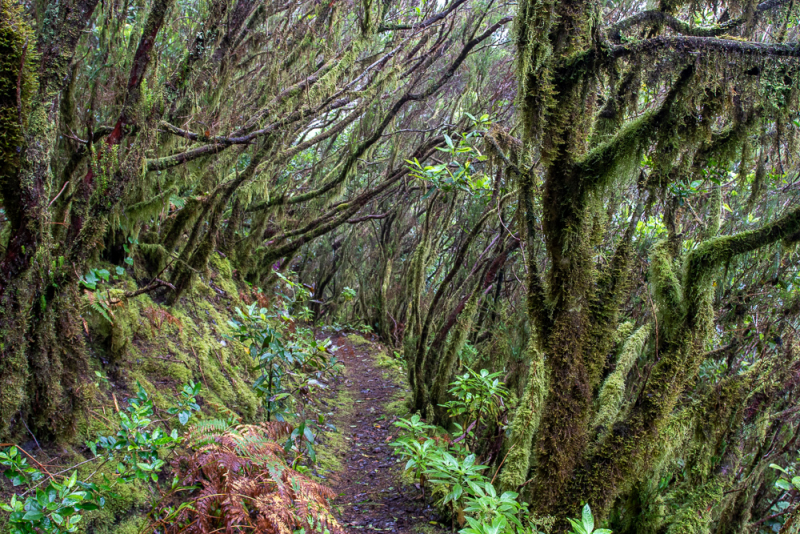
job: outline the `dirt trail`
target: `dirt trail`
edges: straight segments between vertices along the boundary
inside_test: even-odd
[[[388,532],[405,534],[432,530],[432,524],[437,518],[433,510],[418,499],[419,491],[412,486],[404,486],[400,479],[402,468],[389,445],[396,438],[397,430],[393,423],[397,417],[395,410],[407,393],[398,370],[385,367],[389,358],[380,355],[379,345],[364,343],[362,338],[338,334],[331,337],[333,344],[340,347],[334,354],[345,366],[344,376],[335,383],[325,402],[332,411],[331,420],[339,431],[324,438],[321,448],[328,447],[327,454],[334,455],[340,464],[337,470],[326,474],[324,482],[339,495],[334,502],[341,523],[349,532]]]

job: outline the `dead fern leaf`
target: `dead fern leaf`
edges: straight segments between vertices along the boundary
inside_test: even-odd
[[[182,329],[182,324],[179,319],[160,307],[150,306],[143,310],[143,314],[148,320],[151,326],[151,329],[156,329],[159,333],[164,323],[170,324],[176,327],[181,333]]]
[[[330,510],[328,500],[334,497],[333,491],[313,481],[289,467],[287,453],[278,442],[289,437],[294,427],[284,422],[271,422],[252,425],[229,425],[226,421],[215,420],[198,423],[188,430],[187,441],[195,451],[191,455],[177,458],[173,463],[182,485],[197,487],[190,507],[183,508],[174,523],[166,527],[166,534],[209,534],[213,532],[251,532],[257,534],[290,534],[302,528],[309,533],[345,534]]]

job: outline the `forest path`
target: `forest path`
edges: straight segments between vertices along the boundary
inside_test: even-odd
[[[334,354],[345,366],[343,376],[331,384],[331,389],[324,401],[332,411],[329,419],[339,431],[321,436],[320,455],[327,458],[321,465],[335,465],[322,481],[334,490],[337,496],[333,504],[341,524],[350,532],[386,532],[406,534],[438,530],[431,524],[436,518],[434,510],[418,499],[419,491],[412,486],[403,486],[401,479],[402,467],[389,444],[397,437],[397,428],[392,424],[397,418],[398,408],[408,393],[401,371],[391,365],[391,361],[377,344],[367,342],[360,336],[337,334],[329,337],[338,350]]]

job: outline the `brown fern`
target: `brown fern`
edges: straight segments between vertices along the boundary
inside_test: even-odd
[[[328,530],[331,534],[345,534],[343,530],[330,512],[328,500],[334,497],[332,490],[313,481],[289,467],[287,454],[278,441],[289,437],[293,429],[288,423],[272,422],[255,425],[238,425],[233,427],[222,421],[210,421],[196,425],[189,430],[187,439],[194,449],[193,455],[177,458],[173,463],[182,485],[198,487],[192,495],[193,507],[182,509],[176,521],[166,527],[166,534],[208,534],[214,532],[244,532],[260,534],[289,534],[304,527],[308,533]]]
[[[180,331],[182,331],[182,324],[180,320],[164,309],[154,306],[149,306],[143,310],[143,314],[148,320],[151,326],[151,328],[160,331],[164,323],[170,324],[176,327]]]
[[[251,292],[245,291],[241,291],[239,294],[240,299],[246,304],[249,305],[254,302],[258,302],[259,307],[264,308],[269,308],[270,304],[270,301],[269,297],[259,290],[256,289]]]

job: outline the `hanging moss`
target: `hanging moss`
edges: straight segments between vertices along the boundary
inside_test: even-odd
[[[169,229],[163,241],[164,248],[169,252],[173,252],[187,227],[195,222],[205,211],[204,207],[208,204],[204,198],[199,198],[193,197],[188,200],[182,209],[179,210],[172,218]]]
[[[619,354],[614,371],[607,377],[603,384],[598,397],[598,408],[592,425],[599,433],[611,427],[618,414],[624,398],[627,376],[639,357],[652,330],[651,325],[647,324],[641,327],[624,342]]]
[[[135,222],[141,222],[148,223],[159,216],[169,204],[170,197],[177,192],[177,187],[173,186],[147,200],[142,201],[125,208],[125,215],[132,227]]]
[[[511,436],[508,443],[508,452],[505,463],[500,475],[499,482],[504,491],[516,491],[527,479],[530,468],[535,458],[533,444],[533,438],[537,432],[549,384],[549,379],[543,353],[538,347],[538,342],[535,336],[531,336],[526,353],[531,363],[523,395],[520,400],[511,423]]]
[[[480,284],[476,285],[458,317],[457,323],[449,334],[449,340],[441,356],[432,359],[428,358],[427,365],[434,365],[438,362],[438,370],[431,384],[429,402],[433,409],[428,415],[436,414],[437,423],[441,425],[446,424],[447,416],[446,410],[439,405],[445,402],[447,388],[451,381],[454,372],[457,359],[471,330],[480,294]]]
[[[654,246],[650,256],[650,276],[653,286],[655,299],[657,304],[660,318],[658,328],[659,336],[671,338],[677,336],[677,330],[683,326],[683,320],[685,316],[683,294],[683,288],[678,278],[670,252],[670,244],[666,240]]]
[[[695,319],[703,308],[700,304],[704,294],[708,292],[711,277],[715,268],[725,263],[735,256],[762,247],[767,244],[787,238],[793,240],[800,238],[800,208],[796,208],[780,218],[757,229],[743,232],[734,235],[717,237],[705,240],[689,253],[684,263],[687,311],[691,320]]]

